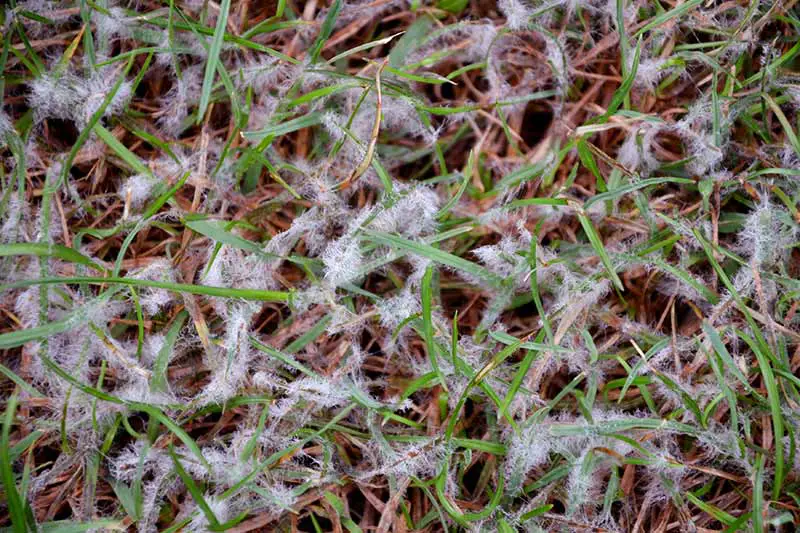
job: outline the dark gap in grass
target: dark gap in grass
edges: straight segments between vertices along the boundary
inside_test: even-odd
[[[32,456],[33,464],[40,465],[53,465],[62,452],[58,436],[55,436],[48,440],[43,439],[41,443],[47,443],[47,445],[34,446]],[[43,408],[30,409],[31,416],[45,418],[51,416],[52,411],[48,411]]]
[[[293,283],[299,282],[301,280],[305,279],[306,273],[298,266],[287,262],[283,262],[276,271],[280,277]]]
[[[678,161],[686,157],[684,144],[680,137],[670,132],[660,132],[655,137],[653,144],[653,148],[652,155],[663,165]]]
[[[261,1],[252,5],[249,5],[249,14],[247,19],[247,23],[242,30],[246,30],[254,26],[263,20],[267,19],[275,15],[279,0],[261,0]]]
[[[94,190],[96,195],[101,195],[105,194],[109,195],[107,202],[111,203],[115,200],[118,189],[119,181],[124,176],[128,174],[128,170],[118,169],[112,161],[106,159],[106,167],[104,173],[98,174],[99,179],[95,180]],[[74,184],[79,191],[91,189],[93,179],[88,179],[94,168],[94,165],[80,163],[72,166],[69,171],[70,183]],[[113,225],[113,221],[109,220],[109,225]],[[67,197],[66,200],[72,202],[71,198]],[[115,176],[115,179],[110,179],[111,176]]]
[[[700,322],[695,310],[689,302],[682,298],[677,298],[675,304],[676,330],[679,335],[689,335],[698,332],[700,327]],[[669,318],[665,322],[665,330],[671,333],[672,329]]]
[[[131,413],[127,417],[129,423],[131,427],[135,431],[139,433],[143,433],[147,431],[147,421],[144,414],[140,414]],[[125,416],[125,414],[122,415]]]
[[[456,82],[456,83],[433,84],[425,83],[416,83],[415,89],[425,95],[435,105],[453,104],[457,101],[462,99],[466,90],[465,84]],[[462,66],[451,61],[445,61],[435,67],[427,69],[428,71],[444,77]]]
[[[554,399],[558,394],[562,390],[575,378],[577,377],[578,373],[573,371],[569,371],[565,372],[559,372],[551,377],[551,379],[545,381],[541,398],[546,401]],[[569,398],[564,398],[559,405],[562,409],[569,400]]]
[[[485,462],[479,460],[470,465],[464,473],[462,480],[462,486],[468,494],[474,497],[478,496],[475,494],[484,466]]]
[[[478,92],[483,94],[487,93],[490,89],[490,84],[488,79],[482,74],[483,70],[479,71],[475,71],[470,73],[470,80],[473,86]]]
[[[264,306],[252,322],[258,328],[254,331],[258,334],[267,335],[273,335],[278,329],[280,327],[282,316],[288,313],[288,308],[281,310],[276,310],[274,306]]]
[[[381,357],[383,350],[380,343],[373,336],[365,330],[362,334],[361,348],[367,355],[361,367],[364,376],[370,379],[379,380],[384,379],[388,371],[385,359]],[[378,398],[385,393],[383,385],[376,384],[370,388],[371,392],[376,393]],[[370,339],[365,341],[365,337]]]
[[[299,466],[307,468],[312,468],[315,464],[315,458],[304,451],[306,450],[302,450],[293,456],[293,461]]]
[[[467,12],[476,17],[494,17],[499,16],[499,11],[497,7],[497,0],[482,0],[478,1],[469,2],[469,6],[466,11]]]
[[[309,514],[302,517],[298,522],[298,531],[313,533],[317,531]],[[322,531],[334,531],[332,522],[328,518],[315,514],[316,521]]]
[[[335,439],[338,446],[336,458],[337,461],[343,461],[347,466],[347,468],[354,467],[358,467],[364,456],[361,449],[353,444],[351,440],[344,438],[336,434]]]
[[[434,401],[434,397],[431,389],[424,389],[411,394],[410,399],[414,405],[419,406],[427,406],[429,402]],[[409,411],[408,416],[413,420],[418,420],[419,416],[415,411]],[[402,389],[404,389],[406,384],[404,382]]]
[[[210,432],[220,420],[223,415],[222,411],[210,411],[210,412],[197,421],[187,429],[187,433],[195,440],[202,442],[203,440],[207,441],[216,437],[216,433],[212,435]]]
[[[196,364],[190,367],[192,371],[187,374],[180,383],[187,390],[199,390],[207,385],[209,380],[210,372],[198,359]]]
[[[538,311],[535,302],[531,301],[506,312],[502,317],[510,320],[512,319],[528,321],[526,319],[538,318]]]
[[[452,100],[456,98],[456,89],[454,85],[445,83],[447,84],[438,85],[440,93],[442,99],[447,100]]]
[[[150,98],[164,96],[161,91],[156,92],[154,89],[158,89],[164,86],[163,80],[168,78],[167,73],[160,69],[154,69],[151,67],[143,78],[149,83],[139,83],[131,95],[131,102],[130,107],[135,107],[135,102],[140,101],[145,101]],[[142,122],[142,125],[148,127],[150,126],[149,122]],[[158,72],[154,75],[154,70]],[[151,78],[154,81],[150,82]]]
[[[101,516],[112,516],[120,507],[112,488],[108,481],[101,476],[100,476],[97,482],[95,503],[98,515]]]
[[[794,42],[786,38],[787,36],[785,32],[786,26],[775,20],[770,20],[760,28],[759,37],[765,42],[770,42],[777,37],[779,39],[778,46],[786,41]],[[761,53],[753,54],[753,58],[758,57],[760,61],[760,55],[764,53],[764,47],[757,47]]]
[[[214,103],[209,122],[209,127],[215,130],[228,128],[232,119],[231,105],[227,100],[223,102],[218,101]]]
[[[465,421],[468,421],[476,415],[480,411],[480,407],[478,406],[473,398],[468,398],[464,404],[463,412],[464,416],[463,417]],[[468,432],[471,430],[477,431],[476,424],[472,423],[467,423],[463,429]]]
[[[72,518],[72,509],[70,505],[67,505],[67,500],[66,498],[58,502],[57,507],[57,511],[53,514],[52,519],[57,521],[58,520],[66,520]]]
[[[484,299],[480,298],[473,305],[469,306],[472,300],[472,294],[456,287],[452,289],[446,288],[442,288],[441,293],[441,299],[442,311],[444,315],[448,320],[452,320],[457,310],[459,314],[459,329],[465,331],[471,331],[480,319],[480,314],[484,306]]]
[[[15,121],[27,108],[26,101],[28,93],[26,85],[20,81],[12,80],[10,76],[6,76],[6,81],[4,99],[4,111]]]
[[[553,74],[545,59],[546,42],[539,32],[528,30],[521,30],[504,35],[498,39],[496,45],[499,52],[498,60],[494,65],[496,73],[512,87],[522,89],[524,81],[526,86],[535,85],[535,90],[548,89]],[[529,87],[532,91],[534,87]]]
[[[447,152],[447,156],[448,168],[454,170],[460,170],[465,167],[470,151],[474,144],[474,138],[473,140],[470,135],[461,139],[452,146]]]
[[[360,345],[362,350],[368,355],[379,355],[382,351],[379,343],[377,339],[370,330],[366,329],[362,331],[360,338]]]
[[[406,182],[409,178],[414,177],[418,180],[424,180],[438,176],[438,170],[436,165],[429,165],[430,161],[430,157],[425,157],[409,163],[403,164],[392,169],[393,174],[397,177],[398,181],[402,181]]]
[[[442,129],[445,127],[447,119],[445,116],[435,115],[431,115],[429,118],[432,128],[445,132],[445,135],[440,136],[440,143],[446,143],[446,138],[445,140],[446,131]]]
[[[790,255],[790,259],[788,263],[788,273],[792,278],[796,279],[800,278],[800,250],[796,247],[791,250]]]
[[[146,238],[143,240],[138,240],[139,243],[149,245],[140,249],[138,255],[142,255],[143,252],[149,251],[153,248],[161,245],[163,241],[173,238],[174,237],[160,227],[154,226],[150,226],[139,232]]]
[[[626,507],[624,503],[623,504],[624,498],[622,501],[618,500],[612,503],[611,508],[611,512],[613,516],[624,516],[626,513]]]
[[[435,65],[427,67],[426,72],[437,74],[441,76],[446,76],[451,72],[461,67],[462,65],[451,60],[445,60]],[[441,85],[426,83],[414,83],[416,89],[434,102],[438,99],[441,99],[440,94],[436,89]],[[453,85],[451,84],[443,84],[446,85]]]
[[[141,478],[142,482],[147,483],[155,479],[155,474],[153,470],[151,469],[146,469],[144,472],[143,476]]]
[[[165,96],[170,90],[178,82],[165,67],[151,67],[145,77],[148,83],[140,83],[136,89],[135,96],[146,98],[160,98]],[[185,67],[181,64],[181,68]]]
[[[55,118],[49,118],[44,121],[44,126],[45,136],[50,144],[59,151],[68,151],[75,143],[80,133],[74,123],[70,120]]]
[[[123,40],[119,39],[112,39],[110,43],[107,56],[110,57],[114,57],[119,55],[125,52],[123,45]],[[138,70],[145,60],[144,55],[142,55],[136,60],[136,64],[135,68]]]
[[[272,145],[280,156],[286,158],[300,155],[306,157],[314,144],[316,137],[319,133],[310,128],[303,128],[291,134],[283,135],[275,140]]]
[[[107,239],[106,244],[96,251],[99,258],[112,261],[118,256],[123,237],[122,238],[118,237],[111,239]],[[132,257],[129,249],[126,256],[128,258]],[[114,259],[107,259],[112,258]]]
[[[668,308],[670,298],[657,292],[652,285],[648,287],[648,291],[644,296],[639,312],[642,316],[642,322],[650,324],[656,325],[661,318],[663,313],[667,313],[664,320],[662,321],[661,328],[657,330],[663,333],[669,333],[672,327]]]
[[[520,130],[520,135],[528,147],[532,148],[539,144],[545,137],[551,126],[553,119],[553,114],[552,109],[544,107],[540,103],[530,102],[526,105]]]
[[[540,237],[539,244],[541,246],[556,249],[561,238],[561,235],[557,228],[556,229],[543,232]]]
[[[349,196],[346,201],[348,207],[352,209],[360,209],[362,206],[363,198],[360,194],[356,193]],[[346,223],[344,222],[341,223],[337,221],[336,226],[335,224],[336,237],[340,236],[345,227]]]
[[[361,490],[354,486],[351,490],[347,491],[346,496],[351,518],[358,523],[363,516],[368,506],[372,507],[366,499]]]
[[[553,505],[552,509],[550,511],[551,514],[558,515],[563,515],[567,509],[561,499],[555,498],[547,502]]]
[[[178,137],[177,141],[185,146],[193,148],[198,137],[201,131],[201,127],[193,123],[183,130]],[[190,114],[192,111],[190,108]]]
[[[374,398],[381,400],[387,396],[385,386],[380,382],[376,382],[366,387],[367,392]],[[364,373],[365,376],[372,379],[376,379],[382,376],[382,375],[374,371],[369,371],[365,370]]]
[[[278,372],[279,375],[287,379],[293,380],[302,374],[298,371],[293,369],[281,368]],[[306,364],[309,362],[302,357],[298,357],[298,360]],[[278,399],[280,398],[275,398]]]
[[[367,275],[363,285],[364,289],[384,297],[391,296],[391,291],[395,289],[395,286],[386,276],[382,275],[378,272]]]
[[[387,13],[377,19],[371,32],[372,36],[376,39],[384,38],[405,30],[408,26],[404,17],[388,17],[395,13]],[[373,58],[388,56],[392,49],[398,38],[384,45],[375,47],[368,52],[368,55]],[[359,67],[363,65],[363,60],[360,65],[352,64]],[[351,58],[351,62],[354,60]]]
[[[268,236],[271,237],[281,232],[290,227],[294,219],[294,212],[286,206],[282,206],[276,211],[268,215],[262,215],[260,208],[255,208],[247,211],[243,218],[262,230],[258,236],[259,240],[262,240]],[[266,172],[263,167],[258,181],[260,181]],[[297,246],[302,246],[304,242],[301,238]],[[299,254],[305,251],[304,247],[303,250],[298,250]]]

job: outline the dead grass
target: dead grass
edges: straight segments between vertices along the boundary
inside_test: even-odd
[[[4,494],[0,522],[10,530],[271,531],[791,531],[800,518],[798,491],[798,256],[800,144],[797,139],[797,2],[420,0],[73,3],[32,0],[4,7],[0,203],[0,358],[5,411],[0,449]]]

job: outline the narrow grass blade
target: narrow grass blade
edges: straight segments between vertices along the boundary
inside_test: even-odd
[[[62,278],[46,278],[16,282],[0,286],[0,291],[36,285],[69,284],[85,283],[90,284],[118,284],[136,287],[147,287],[164,289],[175,292],[229,298],[270,302],[289,302],[291,292],[252,289],[243,289],[165,282],[132,278],[112,277],[105,278],[99,277],[64,277]]]
[[[457,256],[433,247],[433,246],[409,240],[400,236],[369,230],[362,230],[365,239],[416,254],[438,263],[446,265],[473,276],[494,285],[499,286],[502,280],[497,276],[481,266]]]
[[[593,248],[603,264],[613,283],[618,290],[623,291],[624,289],[622,282],[618,276],[609,256],[604,246],[601,238],[588,216],[583,211],[578,214],[579,220]]]
[[[625,185],[593,196],[584,203],[584,209],[588,209],[592,205],[596,203],[615,199],[626,194],[651,186],[669,183],[684,184],[695,184],[694,180],[686,178],[674,177],[658,177],[656,178],[648,178],[629,183]]]
[[[18,489],[13,470],[13,464],[10,454],[10,433],[17,407],[17,396],[15,392],[7,401],[3,422],[2,433],[0,437],[0,467],[6,502],[11,519],[12,526],[11,528],[14,533],[27,533],[28,530],[35,531],[36,527],[35,522],[30,522],[32,517],[28,509],[23,496]]]
[[[308,52],[308,61],[310,65],[317,62],[324,46],[332,33],[337,19],[342,9],[342,0],[334,0],[320,28],[320,32],[316,40]]]
[[[123,144],[109,131],[99,123],[94,126],[94,131],[100,139],[104,142],[132,169],[137,173],[152,176],[150,169],[146,167],[142,161]]]
[[[674,18],[678,18],[703,3],[703,0],[688,0],[688,1],[678,5],[673,9],[666,11],[655,17],[649,22],[632,35],[635,40],[645,33],[655,28],[661,27],[666,23]]]
[[[362,533],[362,530],[346,512],[344,504],[338,496],[329,491],[325,491],[324,496],[325,499],[334,510],[340,519],[343,526],[351,533]]]
[[[88,522],[58,521],[47,522],[40,524],[40,531],[43,533],[84,533],[92,531],[125,531],[127,528],[123,521],[117,520],[108,519],[104,520],[96,520]]]
[[[157,355],[153,364],[152,375],[150,382],[150,389],[155,392],[164,392],[168,389],[167,374],[167,369],[175,343],[189,315],[187,311],[183,310],[178,314],[164,339],[163,344]]]
[[[176,472],[194,500],[205,516],[212,528],[218,528],[220,524],[204,497],[202,492],[198,487],[192,478],[185,470],[171,445],[168,451],[173,461]]]
[[[214,77],[218,67],[219,59],[231,4],[231,0],[222,0],[219,10],[216,27],[213,36],[206,63],[203,82],[197,115],[197,124],[200,124],[203,120],[210,101],[211,93],[213,87]]]
[[[261,130],[253,132],[243,132],[242,134],[247,140],[256,141],[260,141],[269,137],[278,137],[302,129],[314,126],[320,123],[322,118],[322,113],[313,112],[294,119],[278,124],[268,126]]]
[[[13,243],[9,244],[0,244],[0,257],[29,255],[31,256],[50,257],[73,263],[80,264],[101,272],[107,272],[105,268],[95,263],[90,259],[73,249],[62,245],[47,243]]]
[[[427,349],[428,356],[435,373],[438,377],[441,384],[445,391],[448,390],[444,376],[441,371],[438,361],[438,347],[434,339],[433,331],[432,310],[432,290],[431,285],[433,274],[433,269],[430,265],[426,270],[422,282],[421,294],[422,306],[422,317],[424,337]]]

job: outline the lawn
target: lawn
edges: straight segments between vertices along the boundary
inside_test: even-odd
[[[800,524],[800,7],[796,0],[77,0],[8,0],[0,14],[0,454],[0,531],[281,532],[791,532]]]

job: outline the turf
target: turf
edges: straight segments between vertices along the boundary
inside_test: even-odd
[[[0,527],[8,531],[272,531],[343,532],[794,531],[800,521],[800,256],[799,7],[797,2],[674,0],[461,0],[83,1],[11,0],[2,9],[0,169]]]

